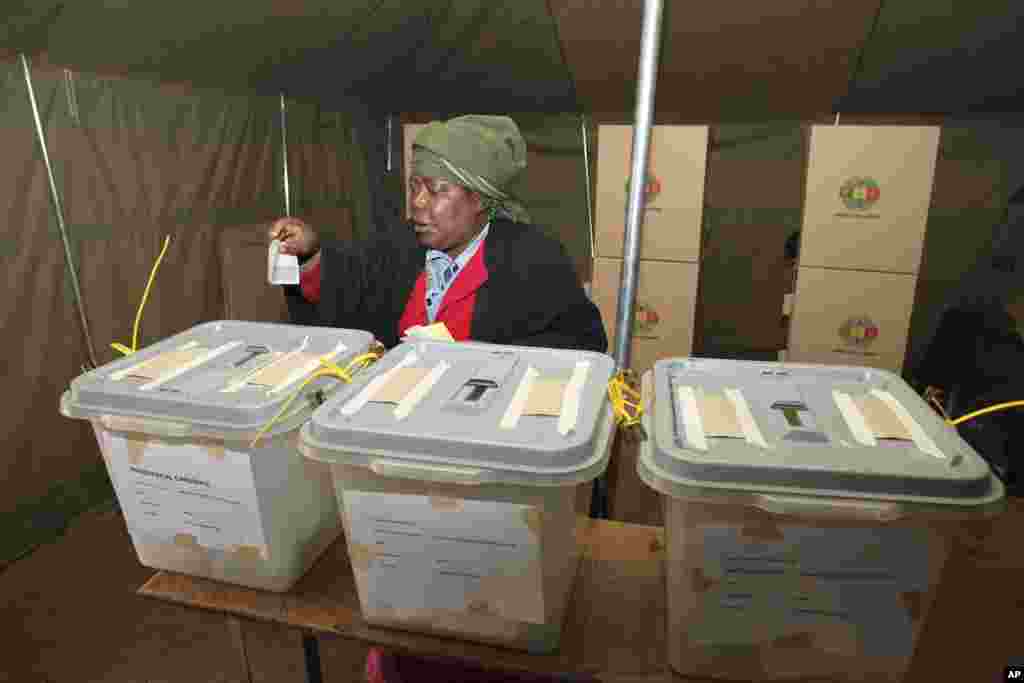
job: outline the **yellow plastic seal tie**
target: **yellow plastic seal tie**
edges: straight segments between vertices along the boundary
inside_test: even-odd
[[[280,410],[257,434],[249,448],[254,448],[265,433],[269,431],[287,411],[291,404],[308,384],[319,377],[331,376],[350,384],[353,380],[353,372],[361,370],[375,362],[382,356],[378,352],[369,352],[356,357],[343,369],[328,359],[326,355],[320,358],[320,362],[324,367],[316,371],[295,390]]]
[[[954,420],[949,420],[950,425],[955,426],[980,416],[991,413],[1017,407],[1024,407],[1024,400],[1015,400],[986,407],[972,412],[962,416]]]
[[[608,395],[613,407],[616,422],[620,428],[629,428],[640,424],[643,408],[640,393],[630,386],[626,380],[624,372],[619,372],[608,384]]]
[[[113,349],[126,356],[135,353],[138,349],[138,335],[143,311],[158,269],[163,258],[168,248],[170,240],[169,234],[165,239],[164,244],[158,257],[152,269],[138,309],[134,324],[131,348],[115,342],[110,345]]]
[[[370,351],[354,358],[349,364],[346,369],[345,372],[349,373],[358,372],[375,363],[382,355],[382,353],[375,351]]]

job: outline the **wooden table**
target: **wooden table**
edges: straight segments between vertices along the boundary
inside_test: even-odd
[[[506,668],[548,673],[590,673],[609,683],[665,683],[689,680],[670,673],[666,658],[666,607],[664,581],[664,538],[662,528],[581,518],[583,557],[565,624],[562,649],[555,655],[531,655],[513,650],[369,626],[361,619],[358,599],[343,539],[333,545],[289,594],[278,594],[238,587],[167,572],[158,572],[138,591],[141,595],[226,614],[246,672],[249,668],[239,617],[282,623],[303,632],[310,680],[320,681],[315,638],[332,635],[377,644],[386,649],[424,655],[444,654]],[[907,681],[952,680],[995,681],[1010,658],[1024,656],[1024,638],[1020,637],[1020,616],[1024,615],[1024,537],[1021,533],[1024,507],[1018,498],[991,534],[979,539],[974,549],[946,565],[935,606],[923,631]]]

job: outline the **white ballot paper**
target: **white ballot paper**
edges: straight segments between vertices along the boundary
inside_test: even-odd
[[[407,329],[403,337],[403,341],[413,338],[418,338],[431,339],[454,342],[455,340],[448,329],[444,322],[439,322],[431,325],[424,326],[416,325]]]
[[[300,283],[300,271],[297,257],[293,255],[281,254],[281,243],[277,240],[270,242],[268,262],[268,282],[273,285],[294,285]]]

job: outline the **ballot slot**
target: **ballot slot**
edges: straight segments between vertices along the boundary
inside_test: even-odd
[[[820,445],[832,443],[832,439],[826,432],[825,426],[817,417],[799,382],[799,377],[784,369],[777,369],[773,372],[762,374],[760,381],[756,385],[757,391],[765,397],[768,410],[767,418],[780,435],[781,440],[794,445]]]
[[[807,406],[800,402],[795,402],[781,401],[773,404],[772,409],[781,411],[788,425],[794,428],[799,428],[804,426],[804,422],[800,418],[800,412],[808,412]]]
[[[245,354],[240,358],[236,360],[232,363],[232,367],[236,368],[240,368],[247,365],[252,361],[257,359],[264,354],[270,354],[272,350],[268,347],[263,345],[247,345],[244,350]]]
[[[798,444],[802,443],[809,444],[826,444],[830,441],[828,437],[817,425],[813,412],[803,400],[782,399],[771,403],[771,409],[780,413],[787,428],[782,436],[784,440]]]
[[[469,376],[446,401],[446,408],[460,412],[481,413],[487,410],[500,390],[509,383],[519,363],[518,355],[510,352],[494,352],[487,355],[485,359],[473,369]]]
[[[463,402],[470,403],[477,403],[483,396],[486,391],[491,388],[497,388],[498,384],[485,380],[480,380],[472,379],[464,386],[464,390],[458,399]]]

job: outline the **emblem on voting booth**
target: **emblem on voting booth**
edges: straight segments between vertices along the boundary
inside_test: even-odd
[[[653,173],[649,171],[646,177],[646,180],[644,186],[645,202],[648,203],[652,202],[661,192],[662,188],[661,182]],[[627,178],[625,186],[628,195],[630,178]]]
[[[839,191],[839,197],[848,210],[869,210],[880,198],[880,186],[874,179],[867,177],[852,177],[842,184]]]
[[[643,188],[645,204],[651,203],[661,194],[662,188],[662,184],[659,178],[655,174],[653,168],[653,158],[654,146],[652,145],[648,152],[647,169]],[[625,188],[627,196],[629,192],[629,185],[633,175],[629,174],[626,179]]]
[[[634,325],[634,334],[641,336],[653,336],[660,321],[660,317],[656,311],[651,307],[642,303],[638,302],[636,306]]]
[[[880,331],[879,327],[868,316],[856,316],[849,319],[840,326],[839,335],[842,341],[851,346],[859,348],[866,348],[872,344],[879,335]]]

